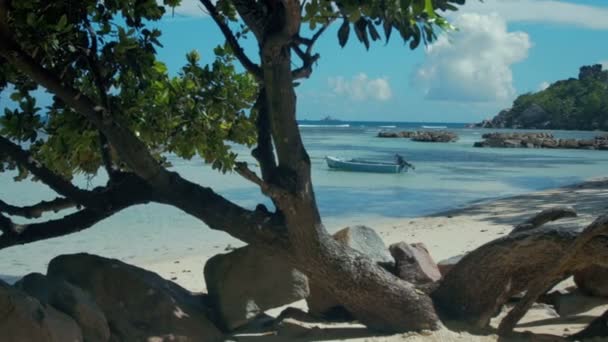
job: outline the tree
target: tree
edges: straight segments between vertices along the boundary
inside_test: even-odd
[[[0,171],[17,170],[16,180],[32,179],[46,184],[58,194],[58,198],[20,207],[0,200],[0,249],[78,232],[130,206],[152,202],[174,206],[214,228],[286,260],[335,297],[349,312],[370,328],[389,332],[438,328],[440,322],[434,307],[483,328],[490,317],[514,292],[527,294],[501,324],[499,332],[507,334],[540,294],[574,270],[596,264],[607,268],[605,250],[608,233],[608,217],[601,217],[581,233],[547,232],[539,228],[545,222],[573,214],[568,209],[543,212],[518,227],[510,235],[484,245],[459,262],[436,288],[423,287],[398,279],[361,254],[337,242],[326,232],[317,208],[310,171],[310,161],[300,136],[296,120],[294,87],[298,79],[309,77],[320,55],[314,52],[314,44],[333,22],[341,21],[337,42],[344,47],[352,30],[364,47],[381,38],[378,29],[383,30],[386,41],[395,30],[411,48],[435,40],[435,29],[451,27],[439,13],[454,9],[465,0],[430,0],[304,1],[200,0],[227,40],[214,50],[215,62],[201,67],[198,53],[188,53],[186,63],[177,77],[170,77],[165,65],[155,58],[160,32],[147,26],[162,17],[166,9],[153,0],[88,0],[82,1],[0,0],[0,91],[8,91],[18,107],[6,110],[0,121]],[[254,210],[243,209],[207,187],[190,182],[168,168],[164,156],[169,152],[186,159],[198,155],[222,172],[234,171],[255,184],[274,204],[272,211],[261,204]],[[108,176],[107,185],[91,190],[80,189],[71,180],[76,173],[95,175],[101,168]],[[227,142],[256,146],[252,152],[260,167],[260,176],[237,158]],[[239,37],[254,35],[260,49],[260,64],[255,63],[240,46]],[[73,210],[61,219],[17,224],[8,215],[31,219],[66,209]],[[52,103],[43,114],[33,93],[41,87],[53,95]],[[301,66],[292,70],[292,52],[301,62]],[[305,23],[313,33],[307,38],[300,34]],[[606,106],[593,98],[591,109]],[[233,64],[237,60],[246,72],[240,74]],[[168,7],[179,5],[177,0],[164,0]]]
[[[434,40],[436,29],[450,27],[439,11],[453,10],[465,0],[353,1],[236,0],[200,1],[226,38],[226,44],[215,49],[215,63],[201,67],[197,53],[189,53],[179,76],[170,77],[164,64],[155,57],[160,32],[147,24],[161,18],[166,10],[154,0],[20,1],[0,0],[0,89],[12,91],[11,98],[19,107],[4,112],[0,142],[2,169],[18,169],[18,180],[31,178],[50,186],[60,197],[22,208],[0,201],[0,212],[34,219],[50,211],[76,209],[61,219],[20,225],[0,213],[0,249],[81,231],[130,206],[151,202],[170,204],[206,223],[210,228],[222,230],[241,240],[285,257],[315,282],[325,287],[352,313],[369,327],[386,331],[419,330],[439,326],[431,299],[411,284],[397,279],[354,251],[335,242],[325,230],[317,208],[310,172],[310,161],[300,137],[295,112],[295,80],[309,77],[320,55],[314,52],[315,43],[331,24],[339,20],[338,43],[344,47],[352,31],[366,48],[381,37],[377,30],[383,30],[386,41],[395,30],[412,49]],[[260,204],[254,212],[240,207],[206,187],[190,182],[166,168],[165,153],[174,153],[186,159],[199,155],[222,172],[233,170],[257,185],[276,207],[271,211]],[[70,181],[75,173],[95,174],[102,167],[110,178],[105,186],[89,191],[77,187]],[[261,175],[257,175],[230,150],[227,140],[256,147],[252,153],[260,164]],[[239,37],[252,34],[259,44],[260,64],[256,64],[240,46]],[[45,114],[36,105],[34,91],[41,87],[54,96]],[[237,59],[247,72],[239,74],[232,63]],[[303,38],[301,27],[306,24],[314,34]],[[292,70],[292,54],[298,57],[302,66]],[[179,0],[164,0],[164,6],[178,6]]]

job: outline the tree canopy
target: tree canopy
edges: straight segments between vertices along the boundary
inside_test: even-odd
[[[198,52],[189,52],[178,75],[170,76],[164,63],[156,58],[162,33],[151,25],[179,5],[179,0],[88,0],[82,1],[0,0],[0,87],[17,104],[14,109],[6,109],[0,123],[0,170],[16,169],[20,173],[14,180],[35,179],[57,191],[58,198],[20,207],[0,199],[0,249],[77,232],[130,206],[152,202],[172,205],[206,223],[212,229],[222,230],[238,239],[286,258],[307,276],[324,284],[359,320],[373,328],[389,331],[417,330],[437,327],[437,317],[430,298],[417,292],[411,283],[392,281],[391,275],[355,252],[336,243],[326,231],[318,211],[312,183],[309,158],[300,135],[296,119],[295,81],[309,77],[320,56],[313,46],[334,22],[340,25],[336,42],[343,46],[354,37],[368,49],[373,41],[388,40],[397,34],[412,49],[435,40],[437,30],[452,29],[443,15],[466,0],[304,0],[199,0],[224,37],[226,43],[215,48],[211,65],[201,65]],[[241,207],[216,193],[211,187],[188,181],[169,168],[164,157],[169,153],[188,159],[198,155],[221,172],[234,171],[255,184],[273,201],[274,209],[259,205],[254,211]],[[70,181],[76,173],[95,175],[101,168],[108,174],[108,184],[92,190],[79,188]],[[260,172],[240,161],[230,147],[231,142],[251,146]],[[69,208],[74,210],[61,219],[22,224],[15,223],[9,215],[28,219]],[[241,39],[253,35],[259,47],[259,62],[255,62],[241,46]],[[39,108],[34,93],[42,88],[54,97],[48,108]],[[245,72],[234,66],[238,60]]]

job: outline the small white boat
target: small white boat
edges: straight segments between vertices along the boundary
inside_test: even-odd
[[[360,172],[387,173],[400,173],[406,171],[410,168],[414,167],[398,155],[395,162],[384,162],[360,159],[348,159],[348,160],[330,156],[326,156],[325,158],[329,168],[341,170],[345,171]]]

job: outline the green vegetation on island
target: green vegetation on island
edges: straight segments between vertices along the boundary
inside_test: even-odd
[[[602,70],[602,65],[581,66],[578,78],[557,81],[544,90],[533,93],[527,93],[520,96],[514,101],[512,108],[504,110],[492,119],[474,125],[474,127],[491,128],[557,129],[572,130],[608,130],[608,70]]]

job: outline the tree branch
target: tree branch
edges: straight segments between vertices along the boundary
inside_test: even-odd
[[[259,43],[262,43],[264,39],[264,33],[266,29],[267,23],[267,19],[266,10],[261,8],[261,6],[264,6],[260,0],[260,2],[253,0],[232,0],[232,4],[233,3],[239,15],[255,35]]]
[[[97,211],[88,209],[84,209],[73,214],[68,215],[60,219],[47,221],[47,222],[24,225],[16,225],[13,223],[1,222],[7,219],[4,217],[0,218],[0,225],[13,224],[13,233],[7,234],[5,230],[0,239],[0,250],[9,247],[17,245],[21,245],[37,241],[66,235],[81,231],[90,227],[102,220],[124,209],[129,206],[115,208],[114,210],[102,211]]]
[[[270,183],[266,182],[260,178],[256,173],[249,169],[247,163],[243,162],[237,162],[236,165],[235,171],[244,178],[259,186],[262,192],[274,200],[278,200],[283,197],[287,195],[287,192],[279,187],[275,186]]]
[[[225,37],[233,52],[244,68],[255,77],[258,82],[262,82],[262,72],[260,66],[252,62],[250,58],[245,53],[243,49],[229,27],[218,12],[217,9],[210,0],[200,0],[209,13],[209,14],[218,26]]]
[[[120,172],[117,167],[113,163],[111,154],[110,145],[107,139],[103,133],[99,130],[100,155],[101,153],[102,162],[110,180],[115,179]]]
[[[184,179],[174,172],[170,172],[160,165],[149,152],[148,148],[127,128],[114,121],[108,116],[105,108],[94,103],[89,97],[70,87],[64,86],[58,77],[40,65],[30,56],[21,49],[17,43],[5,36],[0,36],[0,54],[27,76],[60,98],[69,106],[84,116],[106,136],[122,160],[140,177],[162,195],[164,203],[173,205],[205,222],[210,228],[224,231],[245,242],[269,246],[287,245],[286,230],[280,217],[261,211],[249,211],[231,202],[209,189]]]
[[[36,161],[30,153],[22,149],[21,147],[4,137],[0,136],[0,150],[16,162],[24,167],[35,176],[44,183],[59,194],[86,206],[92,206],[89,191],[83,190],[75,186],[70,182],[62,178],[40,163]]]
[[[519,321],[531,307],[538,297],[550,289],[557,279],[563,279],[565,273],[571,270],[576,266],[577,258],[580,252],[585,250],[587,244],[592,242],[596,237],[608,235],[608,216],[600,216],[591,224],[565,249],[564,253],[554,265],[546,271],[544,275],[532,281],[528,287],[526,294],[511,310],[500,323],[498,329],[499,335],[507,335],[511,333]]]
[[[577,214],[574,208],[570,207],[555,207],[546,209],[535,215],[524,222],[515,226],[513,230],[508,234],[513,234],[537,228],[549,222],[554,221],[566,217],[576,217]]]
[[[50,201],[42,201],[34,205],[21,207],[12,205],[0,200],[0,212],[3,212],[13,216],[21,216],[29,219],[41,217],[43,213],[51,211],[56,212],[77,206],[77,203],[70,199],[61,197],[55,199]]]
[[[89,228],[98,222],[128,207],[139,204],[143,204],[153,201],[162,203],[163,199],[158,196],[150,186],[134,174],[127,174],[120,182],[104,191],[93,193],[97,201],[105,203],[104,208],[86,208],[56,220],[50,220],[42,223],[20,224],[15,224],[11,220],[0,214],[0,230],[4,233],[0,238],[0,249],[16,245],[24,244],[55,237],[63,236]]]
[[[303,63],[301,67],[292,71],[292,76],[294,80],[304,78],[309,78],[312,73],[312,65],[320,58],[320,54],[312,54],[313,46],[320,37],[335,20],[336,17],[329,19],[327,23],[322,26],[311,38],[304,38],[299,36],[299,35],[294,38],[294,42],[290,45],[294,51],[299,56]],[[306,45],[306,51],[302,50],[298,45]]]
[[[273,148],[271,131],[271,127],[268,110],[265,88],[261,88],[256,101],[252,109],[257,113],[256,123],[257,133],[257,147],[252,151],[252,155],[259,163],[262,175],[262,179],[266,182],[270,182],[272,175],[275,171],[277,166]]]
[[[110,116],[111,116],[111,103],[107,94],[108,88],[106,80],[103,78],[97,54],[98,54],[98,39],[95,30],[87,18],[85,21],[87,30],[89,34],[91,43],[89,48],[86,52],[86,59],[88,63],[90,71],[100,99],[104,105]],[[110,146],[104,134],[100,130],[99,135],[100,151],[104,167],[110,179],[113,179],[117,174],[118,170],[114,167],[110,151]]]

